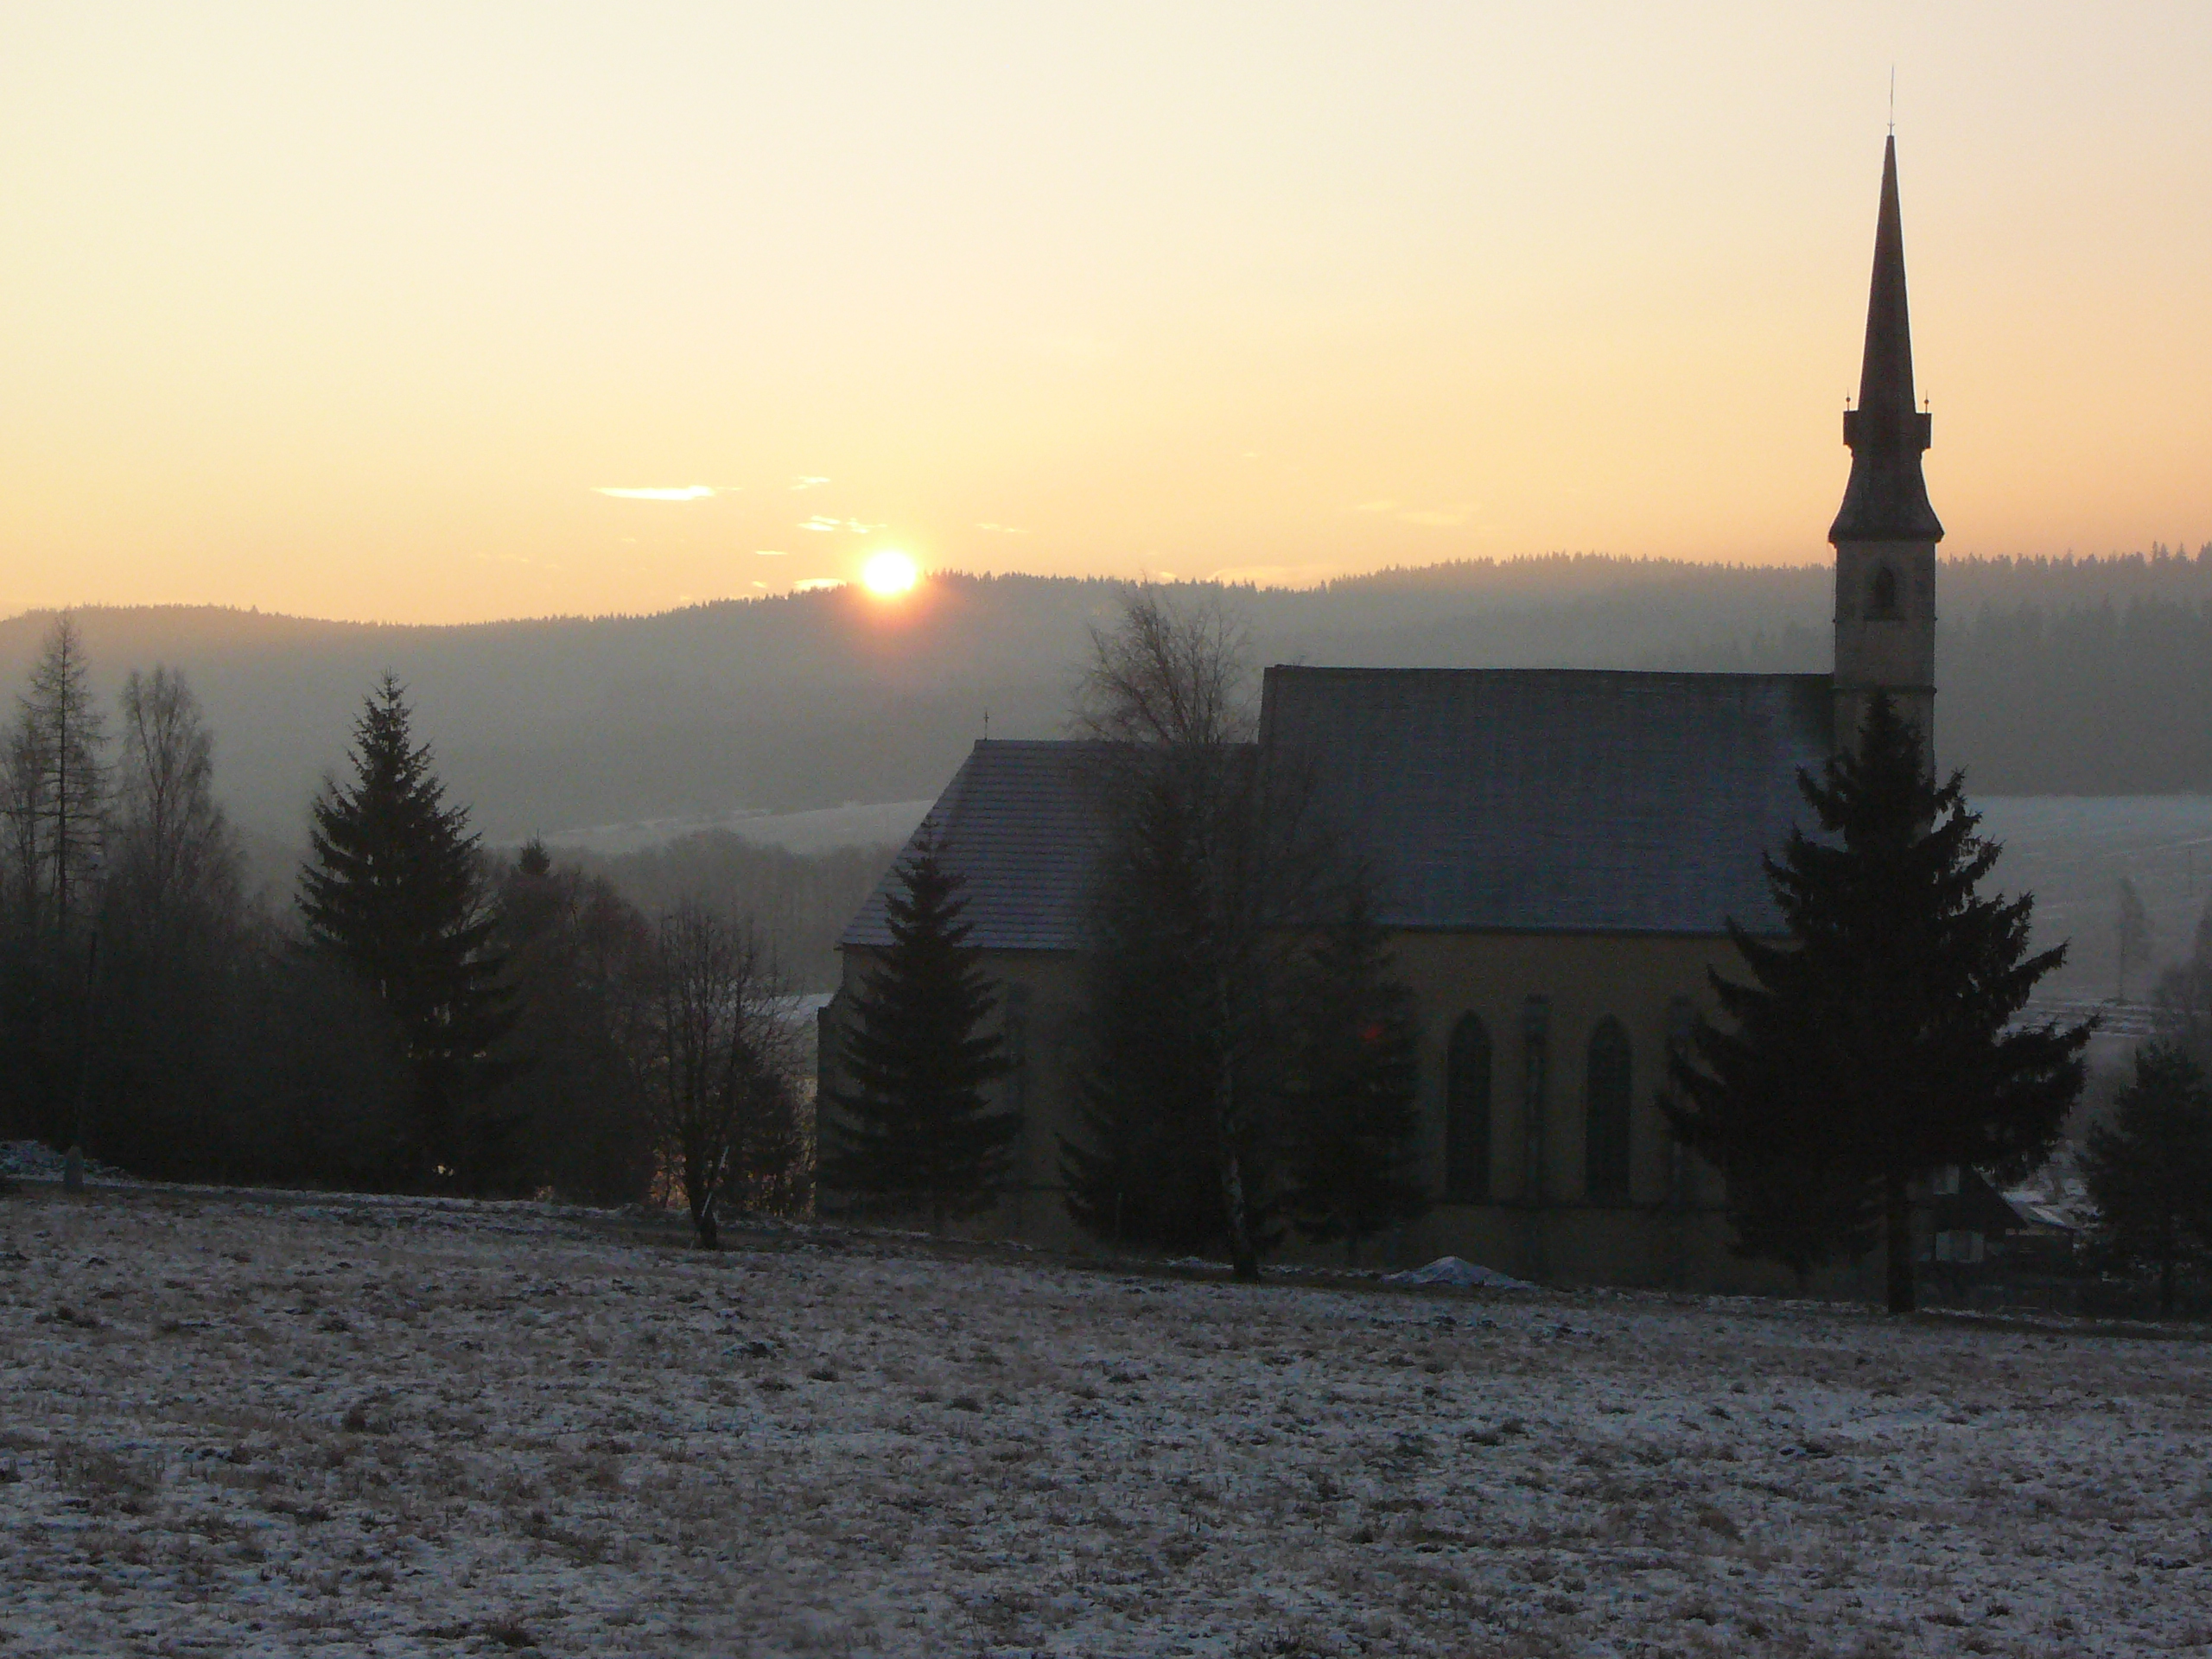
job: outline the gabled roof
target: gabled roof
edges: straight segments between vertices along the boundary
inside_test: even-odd
[[[908,850],[931,828],[943,838],[946,862],[967,880],[964,918],[972,927],[969,944],[986,949],[1064,950],[1081,946],[1085,892],[1098,842],[1099,821],[1093,792],[1099,746],[1080,741],[979,741],[906,846]],[[897,876],[894,868],[859,910],[839,941],[841,947],[889,945],[884,900]]]
[[[1261,742],[1273,762],[1304,767],[1320,811],[1366,854],[1382,887],[1382,920],[1395,927],[1452,930],[1719,934],[1731,916],[1758,932],[1780,931],[1760,861],[1780,846],[1802,810],[1797,770],[1821,766],[1831,750],[1831,681],[1827,676],[1274,667],[1266,671]],[[1086,892],[1101,835],[1101,746],[1084,742],[979,741],[915,835],[937,830],[950,865],[964,877],[971,944],[992,950],[1075,950],[1083,945]],[[895,873],[868,898],[839,941],[842,947],[888,945],[884,902]]]
[[[1312,768],[1303,781],[1325,811],[1370,857],[1382,889],[1382,919],[1392,926],[1443,929],[1715,934],[1731,917],[1757,932],[1781,930],[1761,865],[1806,811],[1796,780],[1800,767],[1819,768],[1832,751],[1831,677],[1822,675],[1744,675],[1582,671],[1397,670],[1277,667],[1267,671],[1261,735],[1274,760]]]

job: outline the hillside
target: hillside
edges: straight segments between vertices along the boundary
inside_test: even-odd
[[[77,613],[104,691],[131,668],[166,661],[188,670],[217,729],[221,787],[243,823],[289,841],[321,772],[340,762],[361,692],[388,666],[406,679],[453,791],[494,839],[614,823],[907,799],[934,794],[976,736],[1056,734],[1093,623],[1112,613],[1116,586],[1095,580],[944,575],[896,607],[849,589],[702,606],[661,614],[429,627],[346,624],[203,607],[90,608]],[[2006,793],[2154,793],[2212,786],[2212,546],[2199,552],[2058,561],[1953,560],[1942,567],[1942,737],[1946,760],[1967,765],[1978,790]],[[1231,588],[1264,660],[1388,665],[1817,669],[1827,662],[1829,577],[1826,565],[1751,567],[1560,556],[1387,571],[1308,590]],[[20,686],[50,618],[33,612],[0,622],[0,684]]]

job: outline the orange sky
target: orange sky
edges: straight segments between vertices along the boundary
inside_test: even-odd
[[[1847,469],[1837,416],[1855,380],[1891,64],[1920,382],[1936,412],[1928,478],[1954,552],[2085,552],[2212,538],[2212,6],[1199,5],[55,6],[10,8],[0,89],[0,613],[37,604],[208,601],[333,616],[426,620],[654,608],[845,575],[888,545],[931,565],[1060,573],[1242,575],[1297,582],[1384,564],[1569,549],[1761,561],[1817,558]],[[694,486],[715,492],[674,502],[595,493]]]

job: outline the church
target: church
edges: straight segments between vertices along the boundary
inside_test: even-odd
[[[1274,667],[1264,673],[1259,744],[1292,753],[1376,869],[1397,976],[1413,991],[1419,1020],[1419,1166],[1433,1202],[1426,1216],[1378,1244],[1396,1266],[1452,1254],[1516,1275],[1554,1282],[1746,1290],[1777,1283],[1776,1270],[1731,1256],[1719,1176],[1675,1143],[1656,1100],[1670,1051],[1711,1000],[1707,970],[1742,973],[1726,924],[1780,931],[1761,863],[1804,813],[1797,774],[1820,767],[1882,691],[1933,741],[1936,544],[1943,534],[1922,478],[1931,419],[1915,401],[1894,137],[1885,149],[1859,393],[1842,424],[1852,470],[1829,538],[1835,553],[1834,670],[1829,675]],[[1072,1131],[1086,887],[1098,830],[1077,742],[979,741],[925,820],[965,881],[971,937],[995,987],[1012,1071],[996,1085],[1025,1121],[1014,1186],[973,1230],[1058,1249],[1085,1249],[1058,1187],[1058,1140]],[[889,877],[842,935],[843,987],[821,1015],[826,1086],[855,989],[888,942],[883,903]]]

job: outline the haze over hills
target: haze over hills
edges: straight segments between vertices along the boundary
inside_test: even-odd
[[[993,736],[1057,735],[1087,648],[1087,626],[1111,614],[1120,585],[1103,580],[947,575],[892,604],[849,588],[706,605],[664,613],[436,627],[328,622],[210,607],[95,608],[76,612],[104,695],[132,667],[182,666],[200,692],[219,740],[219,787],[242,825],[291,842],[321,774],[340,763],[362,692],[388,667],[405,680],[450,791],[494,842],[598,825],[920,798],[935,793],[988,720]],[[2077,560],[1960,559],[1943,565],[1941,744],[1981,792],[2149,794],[2212,787],[2212,546],[2199,550]],[[1821,670],[1827,663],[1830,570],[1825,563],[1761,568],[1566,555],[1386,571],[1306,590],[1229,588],[1224,598],[1249,621],[1261,660],[1384,665]],[[0,684],[20,686],[51,617],[35,611],[0,622]]]

